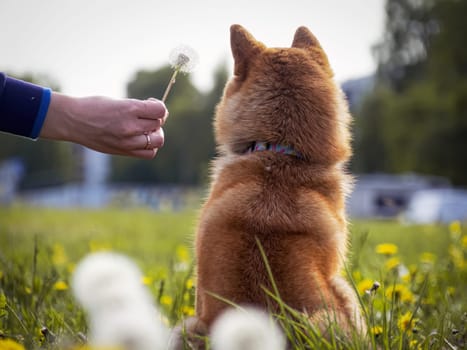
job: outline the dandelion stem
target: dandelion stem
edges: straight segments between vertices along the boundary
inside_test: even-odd
[[[174,70],[174,71],[169,82],[165,91],[162,98],[162,102],[166,103],[165,102],[172,87],[175,83],[176,81],[176,77],[179,71],[180,71],[180,67],[179,67]]]

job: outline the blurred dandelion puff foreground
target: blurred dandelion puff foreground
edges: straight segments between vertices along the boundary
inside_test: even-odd
[[[176,82],[176,78],[179,72],[188,74],[194,70],[198,63],[198,55],[195,50],[188,46],[184,45],[180,45],[172,50],[169,56],[169,62],[174,71],[161,100],[165,102],[171,89]]]
[[[286,349],[286,344],[285,337],[277,324],[270,318],[268,314],[258,309],[249,307],[245,309],[229,309],[222,314],[213,326],[211,338],[212,346],[212,350],[282,350]]]
[[[136,265],[125,256],[113,253],[94,253],[84,258],[78,265],[74,274],[72,286],[76,298],[87,312],[89,324],[89,343],[92,348],[111,348],[116,347],[123,350],[143,350],[166,349],[168,343],[169,331],[163,324],[161,315],[152,302],[151,295],[142,282],[142,275]]]

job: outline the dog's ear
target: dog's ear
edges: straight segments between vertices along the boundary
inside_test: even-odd
[[[301,26],[296,30],[293,41],[292,47],[304,49],[308,51],[311,55],[313,59],[317,62],[332,76],[332,71],[330,67],[328,59],[318,40],[311,32],[307,27]]]
[[[248,72],[249,64],[252,58],[260,53],[265,47],[262,43],[258,42],[246,29],[239,25],[235,24],[230,27],[231,39],[231,48],[234,60],[234,75],[241,80],[244,80]]]

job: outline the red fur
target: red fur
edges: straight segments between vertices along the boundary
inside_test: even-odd
[[[226,86],[223,97],[217,108],[215,122],[216,138],[221,156],[214,161],[210,194],[201,212],[196,240],[197,272],[196,316],[209,327],[228,305],[211,294],[215,294],[238,304],[250,304],[275,310],[277,306],[267,297],[262,287],[271,288],[271,283],[257,244],[257,239],[264,249],[281,297],[289,306],[309,314],[311,320],[324,330],[325,315],[335,315],[343,330],[350,330],[353,326],[362,327],[355,294],[341,275],[347,242],[347,226],[343,203],[351,181],[342,168],[351,155],[348,126],[350,119],[345,102],[339,89],[334,82],[328,60],[318,41],[306,27],[297,29],[291,48],[269,48],[257,41],[241,26],[234,24],[231,28],[231,46],[235,61],[234,76]],[[288,145],[303,155],[303,159],[270,151],[244,153],[251,142],[260,141]]]

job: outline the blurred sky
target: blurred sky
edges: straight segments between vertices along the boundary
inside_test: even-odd
[[[165,0],[0,0],[0,70],[16,74],[30,72],[46,74],[59,84],[63,92],[78,96],[97,94],[124,98],[126,85],[138,69],[156,69],[168,63],[168,55],[173,48],[181,44],[189,45],[199,53],[200,61],[192,77],[198,88],[205,90],[211,87],[213,70],[223,61],[228,63],[230,70],[232,63],[230,51],[229,30],[230,25],[236,23],[243,25],[259,40],[271,47],[290,47],[296,27],[304,24],[317,36],[328,55],[338,81],[342,81],[371,73],[376,65],[371,53],[371,48],[382,36],[384,24],[384,0],[201,0],[195,1]]]

